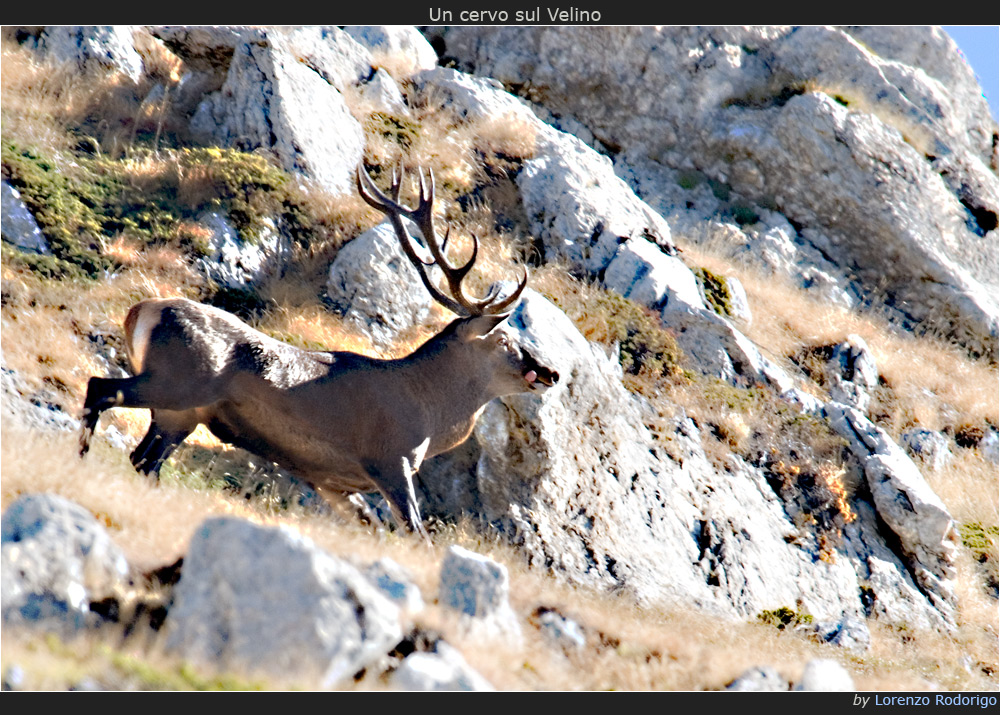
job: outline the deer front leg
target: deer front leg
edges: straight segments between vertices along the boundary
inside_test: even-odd
[[[426,440],[410,457],[404,457],[395,462],[369,467],[368,472],[379,491],[387,501],[397,523],[420,535],[426,543],[431,541],[423,525],[414,486],[416,473],[430,440]]]

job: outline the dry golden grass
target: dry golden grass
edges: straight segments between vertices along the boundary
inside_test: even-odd
[[[850,333],[860,335],[870,347],[881,375],[888,382],[897,404],[892,432],[897,436],[900,431],[917,424],[935,430],[958,426],[954,415],[960,415],[959,420],[997,424],[1000,411],[1000,377],[996,367],[983,360],[973,360],[958,347],[927,337],[920,338],[895,328],[876,315],[854,311],[823,302],[792,286],[778,276],[766,275],[723,257],[718,251],[684,244],[684,259],[690,265],[704,266],[717,273],[736,276],[746,289],[754,320],[747,333],[760,348],[795,371],[788,360],[806,347],[826,345],[845,340]]]

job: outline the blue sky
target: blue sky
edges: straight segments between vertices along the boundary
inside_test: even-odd
[[[944,25],[943,27],[956,42],[979,80],[980,85],[991,107],[994,119],[1000,116],[998,109],[998,99],[1000,99],[1000,51],[1000,26],[956,26]]]

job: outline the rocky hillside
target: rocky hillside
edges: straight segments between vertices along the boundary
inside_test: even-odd
[[[939,28],[453,27],[118,27],[5,28],[3,66],[3,668],[6,687],[213,687],[298,686],[343,688],[993,689],[997,688],[998,132],[970,68]],[[517,395],[489,402],[467,442],[420,468],[419,498],[435,544],[429,549],[396,528],[378,494],[331,511],[305,483],[200,431],[171,459],[157,488],[132,471],[125,457],[144,434],[144,411],[114,410],[100,423],[98,454],[77,460],[75,438],[87,378],[126,375],[121,323],[130,305],[141,297],[182,295],[230,310],[266,333],[297,345],[393,357],[410,351],[450,320],[424,289],[387,227],[357,196],[352,172],[361,163],[383,187],[395,166],[434,170],[439,220],[451,226],[458,254],[478,235],[484,255],[471,279],[479,289],[530,270],[531,281],[505,329],[564,378],[544,395]],[[65,643],[38,658],[39,634],[47,630]],[[52,476],[52,455],[60,458],[72,480]]]

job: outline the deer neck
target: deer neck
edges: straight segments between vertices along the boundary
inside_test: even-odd
[[[435,424],[435,433],[440,435],[443,442],[451,442],[445,448],[458,444],[467,437],[486,404],[499,395],[491,388],[492,376],[475,354],[471,346],[448,340],[437,340],[433,339],[408,358],[403,358],[410,363],[408,370],[418,378],[414,380],[417,397]]]

